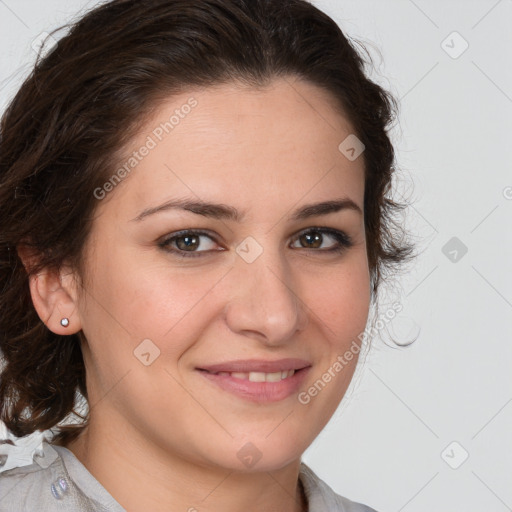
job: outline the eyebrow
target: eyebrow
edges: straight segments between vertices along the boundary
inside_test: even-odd
[[[180,199],[168,201],[158,206],[146,209],[139,213],[132,221],[141,221],[146,218],[157,213],[173,209],[179,209],[191,212],[198,215],[220,220],[228,220],[239,222],[243,220],[246,212],[241,212],[235,208],[224,204],[204,202],[200,200]],[[358,212],[361,216],[363,213],[360,207],[353,201],[349,198],[339,198],[341,199],[332,200],[306,205],[298,209],[291,215],[290,220],[296,221],[305,219],[311,217],[325,215],[338,212],[344,210],[352,210]]]

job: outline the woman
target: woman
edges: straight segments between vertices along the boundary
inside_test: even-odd
[[[49,429],[56,435],[34,454],[33,463],[1,472],[0,510],[205,511],[370,511],[374,509],[337,495],[301,461],[301,455],[321,431],[338,406],[353,376],[370,307],[375,301],[384,270],[405,261],[413,251],[392,228],[392,213],[401,206],[388,199],[395,156],[387,132],[395,104],[392,97],[363,74],[364,62],[333,20],[304,0],[118,0],[101,5],[80,19],[35,68],[2,117],[0,169],[1,347],[5,361],[0,383],[1,419],[18,438]],[[88,410],[80,416],[80,395],[87,399]],[[63,424],[72,412],[80,417],[79,423]]]

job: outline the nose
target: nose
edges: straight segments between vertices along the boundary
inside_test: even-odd
[[[225,318],[229,327],[233,332],[258,339],[267,344],[275,346],[284,343],[299,331],[304,330],[309,322],[307,307],[298,295],[299,291],[294,288],[294,283],[289,269],[280,259],[278,253],[274,256],[267,250],[250,264],[238,257],[234,267],[230,274],[231,281],[229,285],[230,296],[225,308]]]

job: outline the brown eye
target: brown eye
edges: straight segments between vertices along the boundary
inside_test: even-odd
[[[311,233],[307,233],[300,236],[299,239],[304,246],[304,247],[309,248],[317,248],[321,246],[323,240],[323,236],[320,233],[316,232],[311,232]]]
[[[195,235],[191,236],[187,235],[187,236],[176,237],[176,246],[181,250],[185,250],[185,251],[197,249],[200,244],[199,236]]]
[[[315,252],[341,252],[353,245],[350,237],[346,233],[330,228],[314,228],[300,233],[296,239],[300,244],[300,246],[294,245],[293,248],[315,249],[319,249]]]
[[[172,234],[167,237],[158,245],[166,251],[183,257],[190,256],[200,256],[204,253],[214,252],[218,245],[210,234],[203,232],[199,232],[188,230]]]

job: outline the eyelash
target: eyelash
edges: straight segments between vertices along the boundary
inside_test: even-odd
[[[342,253],[353,245],[352,238],[345,233],[336,229],[320,227],[312,227],[298,233],[295,237],[296,240],[301,236],[310,233],[318,233],[330,235],[335,239],[338,244],[332,248],[327,249],[301,248],[307,251],[314,251],[324,253]],[[203,251],[185,251],[175,248],[171,248],[170,245],[173,241],[186,236],[206,236],[216,243],[218,243],[210,233],[200,230],[188,229],[190,230],[184,230],[174,233],[159,243],[159,246],[166,251],[174,254],[178,257],[184,258],[193,257],[200,257],[205,253],[209,253],[209,250]]]

